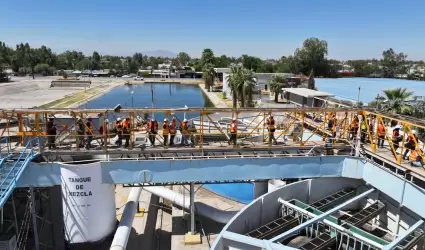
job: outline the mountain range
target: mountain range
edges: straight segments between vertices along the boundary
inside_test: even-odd
[[[155,57],[162,57],[173,58],[177,56],[177,53],[171,52],[172,51],[158,50],[153,50],[155,51],[150,51],[142,52],[143,56],[144,55]]]

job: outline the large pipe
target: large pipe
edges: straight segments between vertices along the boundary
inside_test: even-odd
[[[122,250],[126,248],[130,234],[132,228],[133,220],[137,211],[138,203],[142,188],[140,187],[133,187],[131,190],[127,200],[127,202],[122,215],[118,228],[114,236],[111,246],[110,250]]]
[[[224,211],[208,205],[201,202],[195,202],[195,208],[197,213],[214,221],[225,224],[229,222],[231,218],[232,218],[240,211]],[[171,201],[172,203],[185,209],[190,209],[190,197],[186,197],[183,195],[175,192],[167,188],[157,186],[153,187],[144,187],[145,190],[155,195],[167,200]]]

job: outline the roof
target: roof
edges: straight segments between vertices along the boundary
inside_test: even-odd
[[[307,97],[331,97],[335,95],[329,93],[323,92],[318,91],[305,88],[282,88],[283,91],[295,94],[300,96]]]

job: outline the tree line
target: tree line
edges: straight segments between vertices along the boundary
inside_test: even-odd
[[[227,68],[233,65],[242,65],[242,67],[258,73],[291,73],[309,75],[313,70],[314,76],[336,77],[344,64],[353,66],[355,76],[362,77],[369,77],[375,74],[384,77],[393,78],[400,74],[408,74],[411,64],[425,65],[424,61],[407,61],[407,54],[394,52],[391,48],[382,52],[382,59],[337,61],[328,58],[328,45],[326,41],[313,37],[305,40],[300,48],[295,49],[293,55],[283,56],[278,59],[263,59],[245,54],[239,57],[231,57],[224,55],[216,56],[211,49],[205,49],[199,58],[191,58],[186,52],[181,52],[174,58],[154,57],[136,53],[132,56],[120,56],[102,55],[95,51],[90,56],[78,51],[67,51],[58,54],[53,52],[50,48],[43,46],[36,48],[32,47],[27,43],[18,44],[14,47],[10,47],[3,42],[0,42],[0,70],[10,68],[15,72],[24,74],[31,73],[38,73],[48,75],[57,70],[92,70],[109,69],[112,73],[121,74],[136,73],[140,68],[147,69],[158,69],[158,64],[170,63],[177,68],[188,66],[192,67],[197,71],[204,71],[207,65],[219,68]]]

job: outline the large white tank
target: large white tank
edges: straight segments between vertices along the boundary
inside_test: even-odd
[[[96,242],[110,235],[116,228],[116,217],[115,194],[114,185],[108,184],[102,184],[101,165],[99,161],[97,163],[73,165],[67,164],[61,164],[62,191],[63,209],[65,233],[66,240],[70,243]]]

